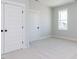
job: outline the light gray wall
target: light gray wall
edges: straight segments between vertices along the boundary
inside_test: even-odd
[[[51,35],[51,17],[50,8],[46,7],[42,7],[40,10],[40,37],[48,36]]]
[[[52,28],[52,35],[58,37],[56,36],[61,37],[66,37],[71,38],[76,38],[77,34],[77,7],[76,3],[71,3],[73,4],[69,4],[62,6],[56,7],[51,9],[51,13],[52,17],[51,15],[52,19],[52,26],[51,24]],[[58,10],[60,10],[64,9],[67,8],[68,10],[68,30],[58,30],[58,26],[57,22],[58,16]],[[75,40],[77,39],[73,39]]]
[[[51,35],[51,17],[50,8],[38,2],[36,2],[33,0],[29,0],[29,8],[32,12],[32,10],[38,12],[36,11],[40,12],[39,15],[40,13],[39,18],[39,26],[40,24],[39,28],[40,26],[40,31],[38,32],[40,32],[39,36],[41,37],[39,38],[45,37]],[[29,34],[27,34],[30,40],[33,41],[33,37],[31,40],[30,38],[30,34],[34,34],[29,32],[31,32],[30,28],[29,24],[30,25],[31,20],[30,19],[30,15],[28,14],[29,15],[28,20],[26,17],[26,20],[27,24],[25,24],[29,26],[27,26],[28,30],[27,33]],[[38,39],[37,38],[37,40],[38,40]]]

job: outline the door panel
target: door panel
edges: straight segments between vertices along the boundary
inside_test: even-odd
[[[1,53],[2,55],[4,53],[4,16],[3,18],[4,14],[4,11],[3,13],[4,9],[4,6],[1,2],[1,29],[2,31],[3,30],[2,32],[1,30]]]
[[[22,22],[22,7],[18,7],[14,5],[5,4],[5,30],[7,30],[5,33],[5,53],[8,52],[18,49],[22,48],[22,44],[23,38],[22,36],[23,34],[22,25],[23,27]]]

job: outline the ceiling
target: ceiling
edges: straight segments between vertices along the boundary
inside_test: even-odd
[[[41,3],[47,5],[47,6],[51,6],[52,7],[61,5],[74,2],[77,0],[40,0]]]
[[[33,1],[40,2],[42,4],[46,5],[47,6],[51,6],[52,7],[65,4],[74,2],[75,1],[77,0],[35,0]],[[13,1],[17,2],[24,3],[24,4],[28,2],[30,0],[10,0],[8,1]]]

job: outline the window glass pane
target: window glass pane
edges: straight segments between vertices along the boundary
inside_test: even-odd
[[[59,21],[58,24],[59,28],[58,26],[59,30],[67,30],[67,22],[65,21]]]
[[[67,30],[67,15],[68,17],[67,13],[67,9],[63,10],[60,10],[58,13],[59,17],[58,22],[58,29],[61,30]]]
[[[67,20],[67,10],[61,10],[63,11],[59,11],[59,20]]]

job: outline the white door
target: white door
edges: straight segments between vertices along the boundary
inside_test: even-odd
[[[22,21],[23,23],[22,19],[23,21],[22,14],[22,10],[23,8],[22,7],[10,4],[5,4],[5,53],[8,52],[16,50],[22,48],[23,43],[22,45],[23,37],[23,29],[22,28],[23,26]]]
[[[40,24],[39,18],[40,20],[39,12],[37,11],[32,11],[30,12],[30,16],[31,28],[31,41],[38,40],[39,40],[40,34],[40,27],[39,22]]]
[[[4,11],[3,13],[4,9],[4,5],[2,3],[1,6],[1,54],[5,53],[4,52],[4,37],[5,39],[4,30],[4,16],[3,18],[4,14]]]

